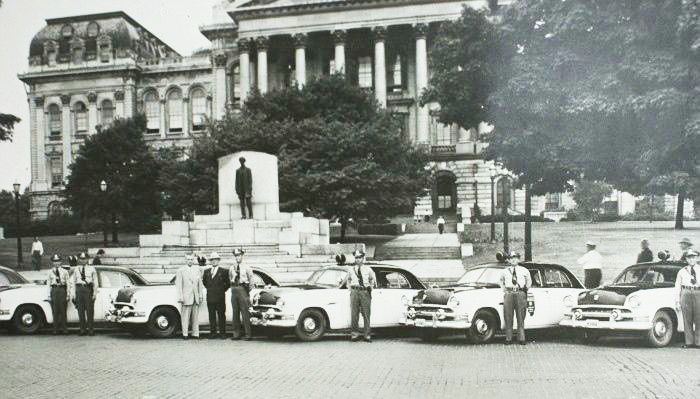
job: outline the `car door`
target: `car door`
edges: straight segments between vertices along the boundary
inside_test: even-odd
[[[548,324],[548,292],[543,286],[543,276],[541,268],[537,267],[528,268],[531,276],[532,285],[528,291],[528,307],[526,311],[525,324],[525,328],[540,328]],[[517,320],[513,323],[517,326]]]
[[[94,302],[95,316],[95,321],[101,321],[105,319],[105,313],[110,310],[112,298],[116,298],[118,292],[121,288],[133,286],[134,283],[127,273],[114,270],[101,270],[97,272],[98,274],[99,285],[97,289],[95,303]]]
[[[310,290],[305,293],[306,301],[304,307],[317,306],[324,308],[328,314],[331,324],[331,328],[336,329],[349,328],[351,320],[350,309],[350,291],[345,284],[348,277],[347,270],[336,268],[330,268],[322,272],[316,281],[317,285],[328,288],[314,290]],[[360,317],[360,325],[362,325],[362,318]]]
[[[378,270],[374,272],[377,276],[378,287],[373,290],[372,297],[371,326],[376,327],[399,325],[405,307],[402,301],[402,297],[412,298],[415,293],[411,286],[407,277],[399,271],[384,271]]]
[[[546,297],[546,308],[547,312],[546,325],[553,326],[557,326],[564,317],[564,315],[570,308],[566,306],[565,298],[568,296],[572,297],[570,302],[572,305],[580,289],[573,288],[573,283],[569,277],[561,270],[552,266],[545,266],[542,268],[543,282],[543,290]]]

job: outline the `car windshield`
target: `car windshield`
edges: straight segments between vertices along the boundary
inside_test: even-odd
[[[499,285],[500,276],[502,272],[502,268],[486,267],[473,269],[468,271],[461,277],[457,283],[459,285]]]
[[[16,272],[4,270],[0,270],[0,286],[7,286],[13,284],[25,284],[29,282],[26,279]]]
[[[619,275],[613,282],[614,285],[645,285],[668,286],[672,286],[675,284],[676,276],[681,267],[672,265],[639,265],[628,268]]]
[[[338,288],[346,281],[347,272],[343,270],[335,269],[324,269],[315,271],[306,281],[306,285],[323,287],[328,288]]]

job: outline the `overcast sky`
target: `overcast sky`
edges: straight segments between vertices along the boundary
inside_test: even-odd
[[[212,23],[212,7],[218,0],[92,0],[88,2],[77,0],[3,0],[0,12],[0,112],[14,114],[23,120],[15,127],[14,142],[0,142],[0,190],[11,190],[15,180],[22,184],[22,190],[30,183],[31,177],[30,171],[29,120],[27,98],[24,84],[17,79],[17,75],[26,71],[28,64],[28,55],[31,38],[46,24],[44,19],[114,11],[124,11],[150,31],[181,54],[188,55],[194,50],[209,45],[209,41],[198,31],[199,26]]]

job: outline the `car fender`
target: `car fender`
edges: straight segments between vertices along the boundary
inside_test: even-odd
[[[636,317],[646,317],[651,321],[658,311],[662,310],[667,311],[673,315],[678,332],[684,332],[682,313],[676,309],[676,304],[675,289],[671,287],[665,287],[663,288],[655,288],[636,291],[629,295],[625,301],[625,306],[632,310]],[[642,304],[636,308],[630,306],[630,297],[637,297]]]
[[[0,308],[9,310],[9,314],[14,317],[17,308],[23,305],[34,305],[40,307],[43,312],[47,323],[52,323],[53,321],[51,306],[49,299],[49,287],[40,285],[27,285],[5,290],[0,293]]]

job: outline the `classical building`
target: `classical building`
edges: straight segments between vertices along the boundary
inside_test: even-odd
[[[470,131],[440,124],[434,114],[438,104],[419,105],[418,97],[428,83],[431,63],[429,49],[441,22],[458,18],[464,5],[485,9],[494,1],[414,0],[223,0],[214,7],[212,23],[201,27],[200,32],[211,41],[211,48],[200,55],[181,56],[123,12],[50,19],[31,42],[28,71],[19,78],[27,84],[31,116],[32,191],[31,212],[33,219],[42,219],[60,208],[58,200],[73,157],[84,138],[110,123],[115,117],[128,117],[137,112],[144,112],[148,121],[146,138],[155,147],[175,145],[184,149],[191,144],[192,137],[203,133],[206,119],[219,119],[227,110],[239,107],[254,88],[263,93],[292,85],[304,86],[310,79],[339,72],[353,84],[372,91],[380,104],[402,119],[405,139],[428,150],[437,175],[435,186],[431,187],[427,212],[453,215],[459,212],[472,213],[477,203],[483,214],[491,213],[492,190],[498,212],[505,205],[515,214],[524,211],[524,193],[509,189],[505,172],[482,160],[481,154],[486,145],[480,138],[490,130],[486,125]],[[534,211],[565,208],[560,195],[533,199]]]

